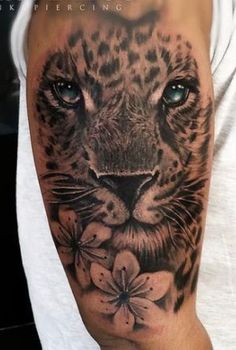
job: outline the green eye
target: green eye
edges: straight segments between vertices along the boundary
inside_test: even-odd
[[[70,108],[76,107],[82,102],[83,98],[82,92],[81,91],[78,85],[72,82],[66,81],[58,81],[53,84],[53,85],[56,96],[60,101],[68,107],[72,107]]]
[[[179,106],[185,103],[188,97],[190,91],[189,87],[185,86],[183,83],[177,82],[172,82],[166,87],[163,93],[163,100],[166,105],[170,107],[174,107]]]

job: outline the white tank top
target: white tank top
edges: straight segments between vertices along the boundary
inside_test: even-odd
[[[236,167],[236,0],[214,0],[214,8],[211,43],[211,60],[216,102],[216,136],[212,179],[208,213],[198,290],[198,302],[197,307],[199,316],[211,337],[215,350],[236,350],[236,344]],[[19,234],[23,263],[28,282],[29,291],[36,324],[42,344],[43,350],[95,350],[100,348],[85,329],[51,237],[34,165],[30,139],[26,105],[26,87],[25,83],[27,48],[24,48],[26,31],[31,14],[32,0],[23,0],[12,31],[12,54],[21,79],[20,100],[19,135],[17,181],[17,205]]]

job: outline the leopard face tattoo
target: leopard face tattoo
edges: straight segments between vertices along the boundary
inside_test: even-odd
[[[44,170],[40,175],[44,187],[53,236],[61,259],[68,274],[78,286],[80,293],[77,300],[86,299],[97,319],[127,334],[159,328],[163,315],[169,312],[177,313],[185,301],[195,290],[198,272],[202,233],[205,187],[208,180],[208,154],[211,137],[210,120],[212,113],[212,101],[202,97],[198,63],[194,57],[191,43],[181,36],[160,32],[156,20],[134,25],[107,23],[96,28],[77,29],[69,36],[64,48],[50,53],[44,67],[36,96],[36,116],[39,126],[38,140],[43,152]]]

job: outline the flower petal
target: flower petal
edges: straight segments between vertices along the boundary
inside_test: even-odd
[[[117,284],[124,290],[129,286],[136,277],[140,271],[140,267],[138,262],[135,256],[129,251],[123,251],[119,253],[118,253],[115,259],[113,271],[112,275]]]
[[[120,307],[114,316],[113,321],[114,325],[116,329],[119,333],[125,333],[133,331],[133,328],[135,323],[135,319],[134,315],[130,312],[127,306],[128,305],[121,305]]]
[[[114,296],[119,296],[120,292],[117,285],[114,282],[111,272],[99,264],[95,263],[92,263],[91,266],[90,272],[91,278],[93,282],[98,288],[107,293]]]
[[[58,244],[64,246],[69,246],[70,237],[69,232],[66,231],[58,222],[54,221],[50,223],[51,231],[53,236]]]
[[[83,233],[81,238],[81,242],[87,246],[96,248],[100,246],[103,242],[111,238],[111,229],[99,223],[94,222],[88,225]]]
[[[173,280],[173,274],[169,272],[163,272],[165,271],[161,272],[151,273],[146,273],[142,274],[135,279],[130,287],[130,293],[132,297],[137,297],[146,298],[152,301],[156,301],[162,298],[167,292],[170,287]]]
[[[151,328],[158,328],[163,322],[163,320],[166,316],[166,311],[162,310],[154,303],[146,299],[142,298],[134,297],[136,298],[130,298],[129,302],[129,306],[131,311],[134,315],[135,319],[135,321],[137,324],[149,326]]]
[[[103,292],[99,290],[96,290],[88,294],[88,299],[86,299],[87,303],[89,307],[93,312],[95,311],[104,314],[104,315],[115,314],[118,309],[118,307],[116,304],[116,299],[114,296],[108,295]]]
[[[73,210],[66,208],[66,209],[62,207],[59,211],[58,214],[59,220],[62,226],[74,237],[80,237],[81,235],[81,231],[79,219],[77,215]]]
[[[75,258],[73,253],[71,249],[71,248],[66,247],[62,246],[60,246],[57,248],[60,259],[64,265],[69,265],[73,263]]]
[[[81,287],[85,289],[86,288],[91,284],[91,281],[89,269],[84,262],[81,256],[79,256],[75,265],[76,273],[76,277]]]

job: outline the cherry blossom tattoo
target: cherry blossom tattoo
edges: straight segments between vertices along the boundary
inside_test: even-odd
[[[84,299],[97,320],[126,335],[153,329],[160,330],[163,318],[170,313],[177,313],[185,301],[195,291],[199,266],[206,187],[209,177],[208,155],[211,138],[210,120],[212,113],[212,102],[210,97],[202,96],[198,63],[194,57],[192,45],[180,35],[171,35],[161,32],[155,17],[137,22],[108,20],[84,30],[79,27],[70,34],[64,48],[49,53],[40,77],[36,98],[36,118],[38,125],[38,140],[43,156],[40,178],[48,211],[53,236],[62,262],[69,277],[77,284],[79,292],[76,298],[79,304]]]

